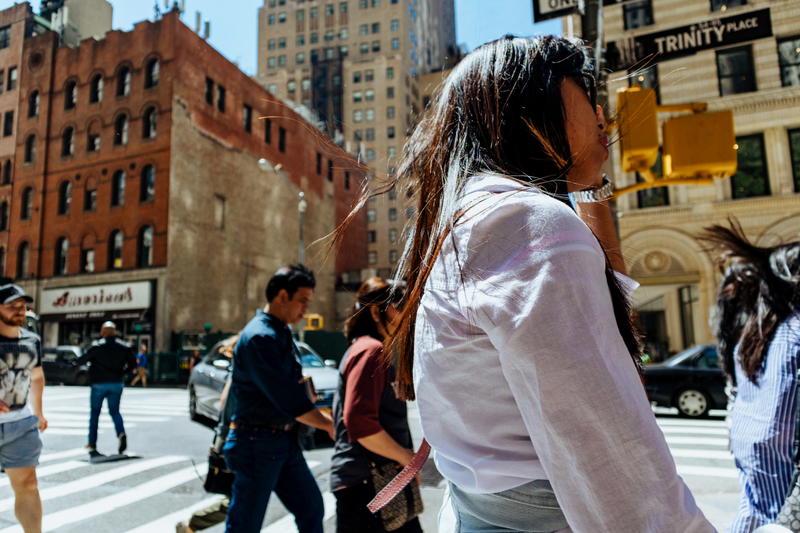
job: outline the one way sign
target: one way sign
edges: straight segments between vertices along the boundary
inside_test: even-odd
[[[533,0],[534,18],[534,22],[539,22],[550,19],[562,17],[570,14],[575,11],[578,6],[578,0]]]

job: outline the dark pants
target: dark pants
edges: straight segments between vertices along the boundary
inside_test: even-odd
[[[107,400],[109,413],[114,423],[117,436],[121,434],[125,433],[122,417],[119,410],[123,386],[123,382],[108,382],[104,383],[95,383],[91,385],[90,404],[91,409],[88,442],[90,446],[95,447],[97,442],[98,426],[99,418],[104,399]]]
[[[323,533],[324,506],[318,485],[306,462],[298,443],[296,433],[265,429],[238,428],[230,430],[223,451],[228,468],[235,474],[230,504],[226,524],[226,533],[258,533],[261,529],[270,495],[274,491],[286,508],[294,515],[299,533]]]
[[[337,518],[337,533],[386,533],[378,513],[374,515],[365,507],[377,495],[370,480],[364,482],[350,487],[335,490]],[[393,532],[406,533],[421,533],[422,531],[418,518],[415,518]]]

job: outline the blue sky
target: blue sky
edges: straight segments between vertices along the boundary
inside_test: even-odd
[[[182,18],[189,27],[194,28],[196,12],[200,11],[204,20],[211,20],[211,32],[210,43],[229,59],[235,62],[248,74],[255,74],[256,67],[257,8],[263,4],[263,0],[186,0],[186,10]],[[532,0],[455,0],[457,38],[458,44],[463,44],[470,50],[483,43],[509,33],[523,36],[547,33],[560,33],[560,22],[556,20],[534,25],[532,21]],[[114,7],[113,25],[115,29],[129,30],[136,21],[154,18],[154,0],[110,0]],[[0,9],[13,5],[14,0],[0,0]],[[39,0],[31,0],[34,10],[38,12]],[[164,0],[157,0],[163,9]]]

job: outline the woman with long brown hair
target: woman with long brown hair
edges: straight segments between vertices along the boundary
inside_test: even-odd
[[[637,369],[641,349],[631,321],[624,279],[613,272],[623,270],[608,204],[610,186],[600,170],[608,155],[605,119],[598,105],[587,52],[575,41],[557,37],[515,38],[510,36],[477,48],[455,67],[408,142],[393,187],[414,197],[416,212],[396,278],[408,281],[403,310],[392,345],[397,350],[397,387],[403,399],[417,398],[423,431],[433,450],[437,467],[448,481],[459,531],[572,531],[590,533],[692,533],[713,531],[680,478],[644,392]]]
[[[370,513],[366,506],[382,486],[376,486],[373,471],[381,465],[406,466],[413,456],[412,444],[405,403],[397,398],[393,389],[394,369],[384,364],[383,341],[395,331],[402,291],[382,278],[374,277],[362,283],[356,294],[356,300],[345,324],[345,333],[350,345],[339,366],[340,380],[334,403],[335,447],[331,465],[331,488],[337,500],[337,533],[382,533],[388,530],[386,520],[392,524],[391,530],[403,533],[422,533],[418,518],[402,509],[403,517],[389,516],[385,520]]]

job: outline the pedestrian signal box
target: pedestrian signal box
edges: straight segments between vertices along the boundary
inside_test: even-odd
[[[617,93],[617,122],[621,147],[622,169],[626,172],[645,172],[654,166],[658,157],[659,147],[657,108],[655,90],[634,86]]]
[[[303,329],[307,331],[313,331],[322,329],[324,325],[324,320],[322,315],[318,314],[305,314],[306,321],[306,325]]]
[[[727,110],[718,112],[693,114],[670,119],[666,121],[663,127],[663,173],[665,178],[674,178],[704,176],[729,176],[737,172],[737,153],[735,143],[734,124],[732,111]]]

